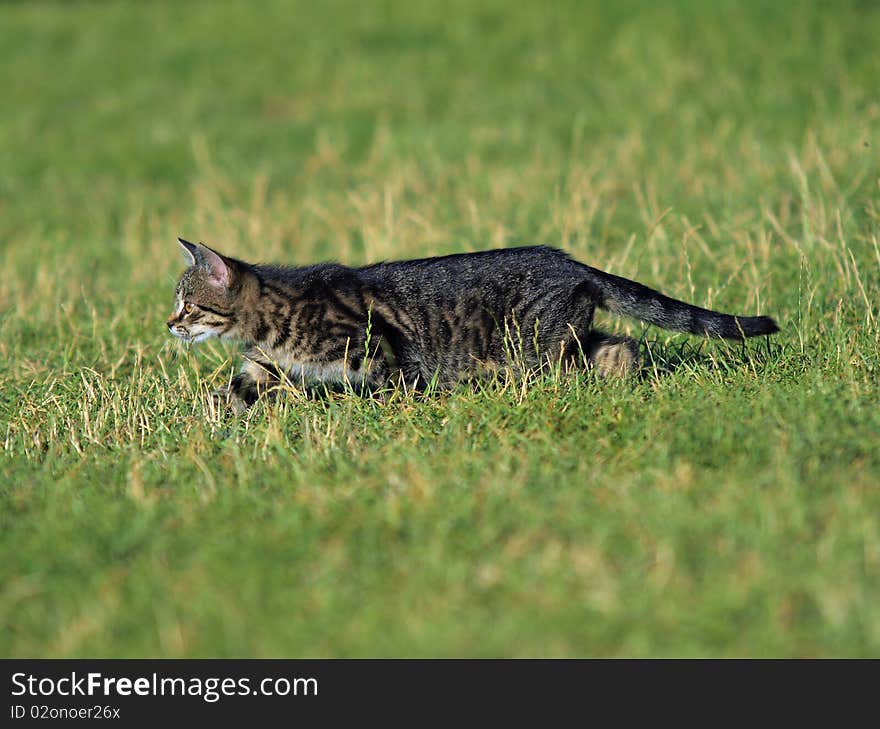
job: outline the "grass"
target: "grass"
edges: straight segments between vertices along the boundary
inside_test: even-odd
[[[880,12],[872,3],[555,3],[512,7],[506,3],[107,3],[16,3],[0,5],[0,63],[6,72],[0,125],[0,656],[668,656],[672,655],[875,656],[880,652],[880,104],[880,56],[870,52],[880,34]],[[644,378],[628,383],[553,378],[382,404],[348,395],[315,402],[295,395],[232,419],[211,412],[206,393],[229,376],[237,350],[216,344],[182,350],[163,329],[182,263],[174,241],[178,233],[245,258],[300,263],[333,258],[349,263],[536,242],[558,244],[581,259],[706,306],[777,316],[783,331],[772,340],[731,347],[606,318],[605,325],[640,337],[650,364]]]

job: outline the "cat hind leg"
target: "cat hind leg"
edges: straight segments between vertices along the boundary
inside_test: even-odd
[[[626,377],[637,373],[641,366],[638,342],[630,337],[615,335],[609,335],[597,330],[592,330],[587,336],[583,346],[587,361],[600,377]]]

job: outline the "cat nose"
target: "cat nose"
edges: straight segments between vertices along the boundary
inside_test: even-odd
[[[170,318],[166,323],[166,325],[169,330],[173,330],[174,324],[174,318]]]

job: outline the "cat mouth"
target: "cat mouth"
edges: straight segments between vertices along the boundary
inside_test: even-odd
[[[215,336],[215,332],[203,332],[193,335],[189,333],[178,331],[170,327],[169,328],[170,333],[175,337],[182,340],[188,344],[192,344],[199,343]]]

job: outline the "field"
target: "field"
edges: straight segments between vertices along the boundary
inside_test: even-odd
[[[0,363],[0,656],[877,656],[880,652],[880,325],[880,6],[867,2],[508,3],[504,2],[108,2],[0,4]],[[238,349],[217,342],[186,350],[164,329],[183,262],[174,239],[180,234],[245,259],[303,264],[331,258],[348,264],[539,242],[561,246],[582,260],[704,306],[778,318],[781,334],[738,346],[674,334],[605,316],[604,326],[639,337],[647,364],[645,376],[628,383],[548,376],[384,403],[347,394],[316,401],[296,393],[237,418],[213,411],[206,394],[231,376]]]

